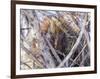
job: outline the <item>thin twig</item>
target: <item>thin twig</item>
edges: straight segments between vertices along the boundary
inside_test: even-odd
[[[59,50],[56,50],[57,53],[65,57],[64,53]]]
[[[32,59],[36,61],[39,65],[43,67],[43,66],[40,61],[37,60],[32,53],[32,52],[25,47],[24,46],[21,42],[21,47],[26,53],[27,51],[27,54],[32,56]]]
[[[90,43],[88,34],[86,30],[84,32],[85,38],[86,38],[89,49],[90,49]]]
[[[73,61],[71,65],[70,66],[70,67],[74,65],[76,60],[77,60],[77,59],[81,54],[84,50],[87,45],[87,43],[82,49],[75,59]]]
[[[29,69],[33,69],[26,63],[21,61],[21,64],[23,64],[29,68]]]
[[[89,53],[87,53],[82,61],[79,66],[81,67],[84,62],[89,55]]]
[[[61,63],[61,59],[60,58],[51,44],[48,39],[44,36],[44,37],[48,44],[51,50],[53,55],[54,55],[58,62]]]
[[[79,65],[77,62],[73,62],[74,61],[71,57],[69,60],[71,61],[75,64]]]

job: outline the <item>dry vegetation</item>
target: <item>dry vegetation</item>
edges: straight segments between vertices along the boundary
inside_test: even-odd
[[[61,67],[59,68],[66,67],[77,67],[86,66],[90,66],[90,36],[90,13],[86,12],[79,12],[61,11],[55,11],[37,10],[33,10],[21,9],[20,18],[20,32],[21,38],[20,42],[21,48],[21,61],[20,66],[21,64],[21,69],[32,69],[51,68],[56,68]]]

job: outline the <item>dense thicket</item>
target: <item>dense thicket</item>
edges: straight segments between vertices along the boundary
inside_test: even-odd
[[[33,10],[21,9],[20,14],[20,32],[21,38],[20,42],[21,48],[21,69],[28,69],[41,68],[45,68],[70,67],[74,67],[89,66],[90,64],[90,42],[91,38],[90,31],[90,13],[86,12],[82,12],[66,11],[55,11],[37,10]]]

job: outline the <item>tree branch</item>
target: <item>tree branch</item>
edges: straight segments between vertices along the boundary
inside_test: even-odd
[[[47,36],[43,36],[47,42],[52,52],[52,53],[59,63],[61,63],[61,59],[60,58],[53,47],[49,41],[46,37]]]
[[[71,65],[70,66],[70,67],[74,65],[76,60],[77,60],[77,59],[81,54],[87,45],[87,43],[82,49],[75,59],[73,61]]]
[[[80,23],[81,27],[82,27],[78,38],[77,38],[76,42],[73,47],[69,53],[65,58],[58,66],[58,67],[62,67],[64,64],[64,63],[68,61],[68,60],[76,50],[78,45],[79,45],[81,39],[84,32],[85,27],[84,29],[85,25],[86,22],[85,21],[81,21],[84,23]]]

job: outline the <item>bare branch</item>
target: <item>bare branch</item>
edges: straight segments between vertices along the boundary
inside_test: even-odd
[[[21,61],[21,64],[23,64],[29,68],[29,69],[33,69],[26,63]]]
[[[82,49],[75,59],[73,61],[71,65],[70,66],[70,67],[74,65],[76,60],[77,60],[77,59],[81,54],[84,50],[87,45],[87,43]]]
[[[32,59],[36,61],[37,63],[38,64],[43,67],[43,63],[42,65],[41,62],[36,59],[30,50],[29,50],[25,47],[24,46],[21,42],[21,48],[27,52],[27,54],[32,56]]]
[[[58,62],[61,63],[61,59],[60,58],[51,44],[48,39],[44,36],[44,37],[48,44],[51,50],[53,55],[54,55]]]
[[[79,66],[81,66],[79,67],[83,66],[83,64],[86,59],[89,55],[89,53],[87,53],[82,61]]]
[[[77,38],[76,42],[73,47],[69,53],[65,58],[58,66],[59,67],[63,66],[65,62],[69,61],[68,60],[72,55],[75,51],[80,42],[81,39],[84,32],[85,27],[84,29],[85,25],[85,21],[82,22],[84,23],[80,23],[81,26],[81,28],[82,26],[81,31],[78,38]]]
[[[89,36],[86,30],[84,32],[85,37],[87,41],[88,46],[90,49],[90,45]]]

